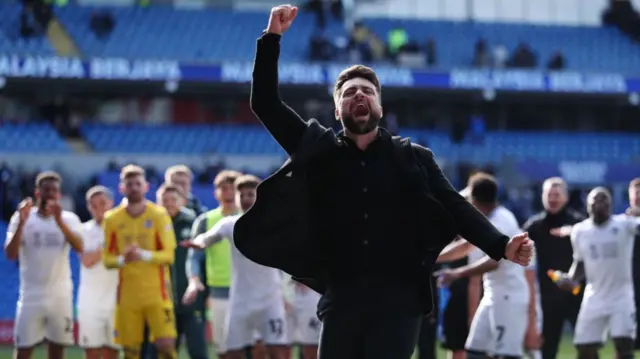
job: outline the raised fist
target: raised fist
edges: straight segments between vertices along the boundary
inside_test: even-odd
[[[31,197],[27,197],[23,201],[22,200],[18,206],[19,217],[20,221],[25,222],[29,217],[33,204]]]
[[[267,32],[281,35],[288,30],[291,25],[297,14],[298,8],[294,6],[290,5],[281,5],[271,9],[270,17],[267,29]]]

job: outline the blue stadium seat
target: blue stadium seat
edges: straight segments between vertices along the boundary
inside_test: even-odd
[[[0,53],[6,54],[23,55],[54,55],[55,51],[46,37],[46,36],[23,39],[19,33],[19,19],[22,7],[18,2],[8,1],[0,2]]]
[[[0,152],[29,153],[68,153],[70,150],[66,142],[51,125],[44,123],[6,124],[0,125]]]
[[[131,7],[116,7],[108,9],[116,19],[116,26],[110,37],[104,40],[98,39],[89,28],[89,20],[92,12],[101,9],[93,7],[68,6],[56,10],[57,15],[85,55],[92,56],[157,59],[168,59],[188,61],[250,61],[253,56],[256,38],[263,29],[266,19],[265,12],[247,12],[218,9],[175,9],[169,6]],[[540,66],[544,66],[552,53],[559,49],[564,52],[569,68],[586,71],[636,72],[640,66],[640,47],[613,28],[545,26],[513,24],[431,21],[373,18],[363,20],[381,39],[386,39],[388,31],[397,26],[405,28],[413,40],[423,43],[429,36],[436,39],[439,64],[442,68],[465,67],[470,66],[475,41],[481,37],[486,39],[491,47],[500,44],[512,51],[520,41],[527,41],[539,54]],[[304,12],[298,15],[295,31],[291,32],[283,44],[281,60],[291,62],[307,60],[309,39],[315,30],[315,16]],[[346,35],[344,27],[330,18],[324,34],[333,40]]]

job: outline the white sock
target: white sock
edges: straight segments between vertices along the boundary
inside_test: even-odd
[[[531,359],[540,359],[542,358],[540,350],[532,350],[527,352],[527,356]]]

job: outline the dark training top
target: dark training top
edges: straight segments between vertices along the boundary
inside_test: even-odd
[[[352,140],[340,133],[335,148],[310,159],[305,177],[308,182],[309,214],[313,239],[327,248],[326,289],[318,308],[320,314],[330,310],[383,310],[418,315],[424,312],[430,300],[426,302],[420,287],[425,275],[420,266],[424,256],[424,244],[428,239],[420,235],[420,231],[432,218],[419,218],[418,204],[423,198],[415,193],[415,188],[393,156],[394,144],[389,133],[381,128],[376,139],[364,150],[360,150]],[[307,123],[280,100],[278,86],[279,34],[264,34],[258,42],[252,85],[252,105],[262,123],[294,161],[304,134],[308,127]],[[435,197],[456,209],[482,232],[475,236],[494,257],[502,255],[508,239],[496,231],[482,215],[457,194],[443,175],[432,157],[423,160],[429,173],[431,189],[445,188],[447,193],[433,193]],[[269,108],[268,113],[256,111],[256,107]],[[262,199],[258,191],[258,202]]]

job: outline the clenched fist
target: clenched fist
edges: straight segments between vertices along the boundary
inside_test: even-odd
[[[281,5],[271,9],[270,17],[267,29],[267,32],[281,35],[288,30],[291,25],[297,14],[298,8],[294,6],[290,5]]]

